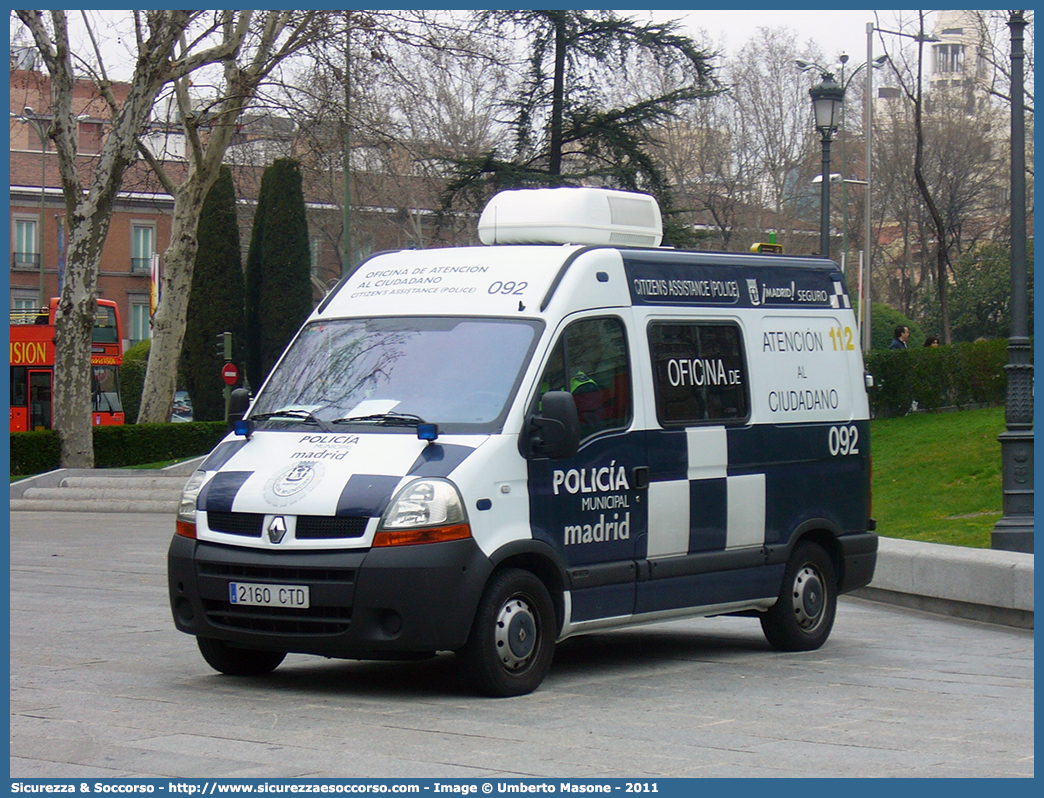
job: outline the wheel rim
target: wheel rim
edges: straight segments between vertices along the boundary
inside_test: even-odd
[[[826,605],[826,590],[821,574],[814,564],[808,563],[801,567],[795,577],[792,595],[792,604],[798,626],[803,631],[810,634],[824,621]]]
[[[494,639],[498,658],[508,671],[517,671],[522,669],[529,663],[536,648],[538,639],[538,630],[535,616],[530,606],[522,598],[512,597],[501,607],[496,620]]]

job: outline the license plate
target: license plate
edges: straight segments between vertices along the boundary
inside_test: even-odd
[[[244,583],[232,582],[229,585],[229,602],[234,605],[260,606],[290,608],[309,608],[309,586]]]

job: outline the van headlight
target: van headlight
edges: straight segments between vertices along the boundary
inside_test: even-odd
[[[187,537],[195,538],[196,510],[196,502],[201,489],[206,479],[206,472],[197,469],[190,477],[183,489],[179,504],[176,521],[176,528],[177,534]]]
[[[456,487],[446,479],[416,479],[401,489],[392,500],[382,518],[373,542],[374,547],[409,545],[462,539],[470,537],[471,533],[462,499]]]

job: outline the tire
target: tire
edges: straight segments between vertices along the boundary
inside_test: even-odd
[[[778,601],[760,617],[763,631],[771,646],[783,651],[811,651],[821,647],[830,634],[836,614],[837,596],[837,581],[834,565],[829,555],[819,544],[804,540],[796,546],[785,569],[783,581]]]
[[[212,668],[221,673],[234,676],[261,676],[272,672],[285,658],[286,652],[258,650],[239,648],[221,640],[197,636],[197,644],[204,659]]]
[[[479,604],[468,641],[459,653],[465,676],[475,690],[484,696],[505,697],[528,694],[539,686],[549,671],[557,635],[557,620],[552,600],[544,584],[529,571],[511,568],[495,573],[487,585]]]

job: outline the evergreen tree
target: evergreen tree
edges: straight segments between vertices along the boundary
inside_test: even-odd
[[[263,174],[246,267],[246,373],[253,391],[258,389],[293,336],[313,309],[309,241],[301,174],[298,162],[291,159],[278,159]]]
[[[222,166],[217,180],[208,193],[202,206],[197,235],[199,244],[194,264],[185,335],[181,356],[181,367],[185,384],[193,403],[193,418],[198,421],[214,421],[224,419],[224,383],[219,375],[224,360],[218,348],[218,336],[227,331],[233,333],[233,361],[242,364],[244,284],[236,209],[236,197],[230,168]]]
[[[493,151],[457,162],[457,175],[445,190],[444,207],[461,201],[475,208],[500,189],[547,186],[597,185],[650,193],[658,199],[664,218],[665,245],[689,245],[684,228],[675,222],[669,184],[652,154],[654,129],[672,119],[678,106],[718,91],[709,54],[691,39],[678,33],[676,22],[637,24],[610,11],[528,10],[481,12],[480,24],[513,26],[525,33],[528,49],[528,71],[518,96],[507,102],[513,113],[513,152],[506,155]],[[628,97],[616,90],[630,69],[641,69],[643,61],[653,61],[675,74],[678,88],[666,89],[653,96]]]

